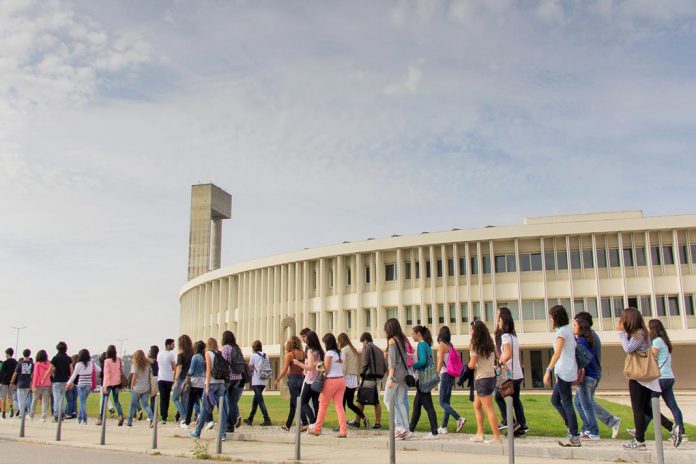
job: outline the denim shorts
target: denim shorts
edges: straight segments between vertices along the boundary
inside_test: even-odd
[[[475,391],[478,396],[488,396],[492,395],[496,385],[496,377],[490,377],[488,378],[484,378],[475,380]]]

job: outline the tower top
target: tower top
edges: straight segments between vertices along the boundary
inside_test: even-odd
[[[192,186],[191,195],[191,215],[190,230],[189,253],[188,280],[220,267],[221,254],[222,220],[231,218],[231,195],[212,183],[198,184]]]

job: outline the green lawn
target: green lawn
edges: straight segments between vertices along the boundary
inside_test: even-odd
[[[545,395],[523,394],[522,399],[530,435],[565,437],[565,427],[559,415],[550,402],[550,396]],[[468,395],[453,395],[452,404],[456,411],[467,419],[464,429],[464,433],[475,433],[476,427],[473,409],[473,403],[469,402]],[[265,402],[274,425],[281,426],[287,417],[290,402],[277,396],[265,396]],[[598,400],[605,408],[622,419],[622,429],[619,437],[629,439],[628,434],[624,431],[628,427],[633,427],[632,413],[629,407],[603,400]],[[99,397],[97,393],[92,393],[88,400],[88,415],[95,418],[98,414]],[[243,419],[247,417],[251,407],[252,396],[245,393],[240,402]],[[332,427],[337,425],[336,413],[330,405],[325,427]],[[129,393],[124,392],[119,397],[124,410],[124,416],[128,416]],[[424,431],[429,431],[427,416],[423,410],[417,430]],[[611,430],[600,423],[600,433],[603,438],[610,438]],[[437,395],[433,395],[433,399],[435,403],[439,422],[442,417],[442,411],[438,403]],[[366,407],[368,419],[374,424],[374,408],[370,406]],[[382,427],[388,427],[388,411],[383,407]],[[686,424],[686,435],[693,435],[696,431],[696,426]],[[652,422],[646,435],[647,440],[654,438]],[[175,413],[173,405],[170,406],[169,421],[173,420]],[[255,418],[255,423],[259,424],[263,419],[259,410]],[[449,430],[454,431],[454,421],[450,419]],[[487,434],[491,432],[486,422],[485,429]],[[353,414],[349,412],[348,416],[349,420],[353,418]],[[414,399],[410,396],[411,404]]]

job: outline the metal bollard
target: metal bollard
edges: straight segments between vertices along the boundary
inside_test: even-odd
[[[63,412],[62,411],[63,396],[61,393],[56,410],[57,414],[57,419],[56,436],[55,440],[57,441],[61,441],[61,429]]]
[[[514,451],[514,424],[513,401],[513,397],[506,397],[505,400],[506,407],[507,421],[508,454],[508,460],[509,464],[514,464],[515,460]]]
[[[300,392],[300,394],[297,398],[296,403],[295,420],[296,424],[295,441],[295,460],[300,462],[301,458],[301,398],[301,394],[303,389],[306,384],[307,383],[303,382],[303,386]]]
[[[106,412],[108,399],[108,395],[102,395],[103,397],[101,412],[101,428],[100,445],[105,445],[106,423]]]
[[[218,409],[219,423],[217,438],[216,449],[216,454],[222,454],[222,438],[226,431],[226,417],[224,403],[225,396],[224,394],[219,397]]]
[[[656,455],[657,463],[660,464],[664,464],[664,455],[662,433],[662,429],[660,407],[660,398],[655,396],[651,398],[652,404],[653,421],[655,434]]]
[[[26,410],[26,406],[22,404],[21,409],[21,421],[20,426],[19,437],[21,438],[25,437],[25,428]],[[26,400],[25,398],[25,402],[26,404]]]
[[[395,439],[395,402],[397,399],[393,395],[391,407],[389,409],[389,442],[390,460],[390,464],[395,464],[396,460]],[[401,399],[398,400],[401,401]]]
[[[158,395],[155,395],[155,398],[153,414],[152,443],[152,450],[157,449],[158,443],[158,422],[157,417],[159,404],[158,399]],[[149,402],[149,398],[145,400]]]

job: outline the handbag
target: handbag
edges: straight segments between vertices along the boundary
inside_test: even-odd
[[[651,350],[650,349],[646,351],[636,351],[627,354],[624,365],[623,373],[627,379],[639,381],[651,381],[660,378],[660,370],[656,360]]]
[[[323,372],[318,372],[316,376],[311,385],[311,390],[320,394],[323,389],[325,381],[325,373]]]
[[[123,363],[121,359],[119,357],[120,367],[120,389],[124,389],[128,387],[128,379],[124,374],[123,367]]]
[[[402,360],[403,364],[407,371],[405,378],[405,382],[408,387],[411,388],[416,386],[416,382],[415,378],[412,373],[412,369],[408,367],[408,365],[405,360],[404,356],[400,347],[397,340],[395,338],[395,344]]]
[[[425,368],[418,370],[418,380],[417,385],[419,390],[424,393],[427,393],[431,391],[436,387],[439,382],[440,378],[435,366],[432,358],[432,354],[429,354],[427,364]]]
[[[509,371],[504,363],[502,365],[502,371],[504,375],[505,380],[502,381],[498,387],[498,391],[500,396],[504,398],[508,397],[512,397],[514,394],[514,384],[513,380],[514,374],[514,346],[511,342],[511,355],[512,371]]]
[[[377,386],[377,382],[370,380],[366,386],[365,384],[366,380],[363,378],[357,392],[357,403],[364,405],[375,405],[379,404],[379,398]]]
[[[155,397],[158,393],[158,386],[157,377],[153,375],[152,368],[149,362],[148,364],[150,391],[150,395],[151,397]],[[190,382],[190,378],[188,375],[187,378]]]

